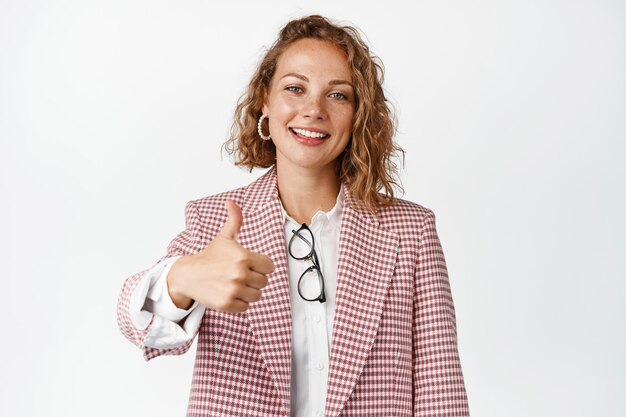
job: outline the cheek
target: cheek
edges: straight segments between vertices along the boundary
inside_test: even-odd
[[[345,128],[351,128],[353,124],[355,115],[354,107],[350,106],[342,106],[337,113],[337,122],[341,124]]]
[[[345,133],[349,136],[351,135],[353,126],[354,116],[353,112],[346,112],[342,117],[340,120],[341,125],[343,130],[347,132]]]
[[[352,121],[351,119],[341,122],[341,125],[335,125],[341,133],[340,142],[338,142],[338,146],[343,149],[346,148],[352,137]]]
[[[293,115],[297,113],[297,107],[292,103],[288,101],[284,100],[280,100],[273,103],[273,104],[270,108],[271,113],[275,119],[284,119],[292,117]]]

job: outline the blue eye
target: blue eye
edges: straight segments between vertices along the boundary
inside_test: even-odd
[[[285,88],[287,89],[285,90],[296,93],[302,92],[302,89],[300,87],[296,86],[289,86]]]
[[[330,94],[331,97],[341,99],[341,100],[345,100],[348,98],[342,93],[338,92],[334,92]]]

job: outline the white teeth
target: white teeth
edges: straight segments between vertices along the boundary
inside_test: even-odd
[[[308,137],[313,138],[323,138],[329,135],[326,134],[304,130],[304,129],[293,128],[291,129],[299,135]]]

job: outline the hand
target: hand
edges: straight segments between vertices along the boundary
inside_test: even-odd
[[[168,290],[171,298],[179,308],[189,308],[194,300],[209,308],[224,312],[242,312],[248,309],[250,303],[257,301],[261,298],[261,291],[268,283],[267,275],[273,272],[275,267],[271,259],[264,255],[247,250],[239,245],[237,238],[242,222],[241,210],[234,201],[228,199],[225,204],[229,215],[224,226],[207,247],[197,254],[184,256],[177,260],[171,268],[167,278]]]

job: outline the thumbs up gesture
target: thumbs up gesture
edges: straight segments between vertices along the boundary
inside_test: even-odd
[[[275,267],[271,259],[264,255],[250,251],[240,246],[237,239],[242,223],[242,212],[234,201],[228,199],[225,203],[228,213],[227,222],[206,248],[196,254],[183,256],[174,263],[167,277],[168,290],[171,298],[179,308],[189,308],[194,299],[206,307],[225,312],[242,312],[248,309],[250,303],[257,301],[261,298],[261,289],[268,285],[267,275],[273,272]]]

